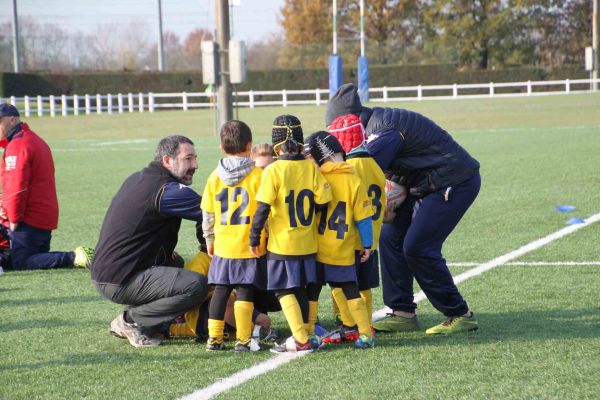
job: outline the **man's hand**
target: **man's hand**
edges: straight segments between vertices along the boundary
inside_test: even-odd
[[[253,255],[257,258],[260,258],[260,246],[250,246],[250,250]]]
[[[207,250],[207,254],[212,258],[214,254],[214,244],[212,243],[207,243],[206,246]]]
[[[16,231],[16,230],[18,227],[19,223],[15,223],[9,222],[9,229],[12,231]]]

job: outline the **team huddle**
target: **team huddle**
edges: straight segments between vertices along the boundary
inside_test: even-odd
[[[226,350],[225,340],[235,338],[235,352],[258,351],[270,344],[272,353],[314,351],[330,343],[353,342],[356,349],[369,349],[375,346],[375,332],[420,330],[412,284],[416,280],[434,307],[447,316],[445,321],[424,331],[428,334],[445,334],[477,330],[477,320],[455,285],[441,252],[443,243],[475,199],[480,189],[479,163],[444,130],[423,115],[404,109],[363,107],[353,84],[343,85],[328,102],[325,130],[305,136],[299,119],[291,114],[276,117],[272,127],[272,143],[253,146],[251,128],[242,121],[228,121],[220,129],[221,151],[225,154],[208,178],[202,196],[189,187],[198,164],[192,140],[176,134],[160,140],[153,163],[128,178],[113,199],[104,220],[90,273],[98,291],[110,301],[125,305],[125,310],[111,322],[111,332],[137,347],[158,346],[168,336],[193,336],[206,344],[206,351]],[[186,262],[175,253],[181,219],[195,220],[200,252]],[[326,333],[317,325],[320,293],[326,284],[330,287],[339,328]],[[372,289],[378,286],[381,266],[384,304],[393,311],[377,322],[372,321],[373,304]],[[268,313],[282,310],[292,335],[288,339],[278,337]]]
[[[371,325],[372,301],[370,289],[378,285],[376,254],[371,253],[381,228],[382,213],[385,206],[385,176],[363,147],[364,136],[356,135],[348,141],[346,150],[335,136],[342,137],[356,127],[349,116],[339,118],[339,127],[329,132],[316,132],[305,139],[299,119],[290,115],[282,115],[275,119],[272,131],[272,155],[278,160],[262,169],[251,159],[252,135],[250,128],[242,121],[230,121],[221,128],[221,148],[226,155],[208,179],[201,201],[203,216],[202,229],[210,262],[207,282],[215,287],[208,308],[207,351],[224,350],[226,306],[233,290],[235,294],[233,305],[237,351],[259,350],[260,346],[254,336],[254,296],[267,297],[274,292],[293,336],[270,349],[275,352],[316,350],[324,344],[314,332],[318,314],[318,301],[322,286],[329,283],[344,327],[324,337],[325,343],[352,340],[357,348],[370,348],[374,346],[374,337]],[[188,267],[196,270],[207,258],[197,258]],[[261,308],[259,315],[269,311]]]

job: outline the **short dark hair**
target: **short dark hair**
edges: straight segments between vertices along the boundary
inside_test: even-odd
[[[184,136],[180,135],[171,135],[161,139],[155,151],[155,161],[162,161],[163,156],[166,155],[170,158],[174,158],[177,156],[180,144],[185,143],[189,144],[193,146],[194,144],[190,139]]]
[[[248,125],[241,121],[236,120],[232,120],[225,123],[222,127],[220,131],[221,146],[226,153],[231,155],[241,153],[245,151],[248,144],[252,142],[252,135],[251,130]]]

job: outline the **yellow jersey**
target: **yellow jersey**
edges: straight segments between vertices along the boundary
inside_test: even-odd
[[[328,183],[312,161],[303,159],[299,160],[280,159],[266,167],[263,173],[261,185],[255,200],[268,204],[271,208],[268,219],[269,237],[267,247],[270,252],[283,255],[308,255],[317,253],[317,236],[315,220],[315,204],[325,204],[331,200],[331,190]]]
[[[247,176],[234,186],[227,186],[217,175],[216,170],[212,172],[207,181],[201,203],[202,210],[213,213],[215,217],[214,234],[214,254],[220,257],[230,259],[240,259],[255,258],[250,251],[250,234],[252,219],[257,207],[256,196],[261,183],[262,169],[254,167]],[[266,239],[264,233],[261,238],[261,248],[264,249]]]
[[[327,206],[327,211],[318,214],[318,246],[317,261],[329,264],[343,266],[350,266],[355,264],[355,250],[356,242],[360,242],[360,237],[355,222],[373,216],[372,205],[362,181],[354,172],[352,166],[345,162],[327,162],[320,167],[321,171],[331,186],[333,200]]]
[[[360,177],[372,202],[373,210],[372,222],[373,224],[373,243],[372,250],[377,250],[379,239],[383,222],[383,216],[386,205],[385,186],[386,179],[382,170],[372,157],[359,157],[347,159],[348,163],[352,165],[357,176]],[[360,238],[357,238],[356,245],[357,250],[361,250],[360,242]]]

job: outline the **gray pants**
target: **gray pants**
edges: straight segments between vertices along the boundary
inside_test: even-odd
[[[125,310],[130,317],[144,333],[151,334],[160,330],[163,324],[168,323],[183,313],[201,304],[205,299],[208,291],[207,278],[200,274],[179,268],[159,266],[154,266],[135,275],[127,282],[120,286],[96,283],[97,290],[105,297],[113,302],[126,305]]]

